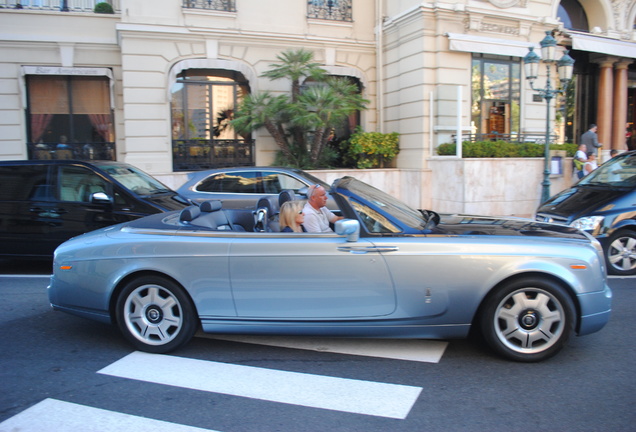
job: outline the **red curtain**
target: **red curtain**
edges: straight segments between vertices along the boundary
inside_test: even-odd
[[[53,114],[31,114],[31,135],[32,142],[36,143],[39,142],[45,132],[47,127],[53,118]]]

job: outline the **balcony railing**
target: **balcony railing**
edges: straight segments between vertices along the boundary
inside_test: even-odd
[[[202,170],[222,167],[239,166],[252,166],[255,164],[254,157],[254,140],[211,140],[194,139],[190,140],[172,140],[173,154],[173,171],[187,171]]]
[[[308,0],[308,18],[328,20],[352,22],[352,5],[351,7],[352,0]]]
[[[475,134],[467,133],[462,133],[462,141],[478,142],[481,141],[505,141],[513,143],[528,143],[545,144],[545,133],[520,133],[506,134],[495,132],[490,133],[479,133]],[[554,134],[550,138],[551,142],[554,143],[559,139],[558,135]],[[454,134],[451,136],[454,141],[456,135]]]
[[[71,159],[84,160],[115,160],[116,150],[116,146],[114,142],[109,143],[70,143],[66,145],[42,144],[38,144],[28,143],[27,147],[29,160]]]
[[[182,0],[182,5],[184,8],[197,9],[201,9],[219,11],[232,12],[236,12],[235,0]]]
[[[93,12],[95,5],[98,3],[104,2],[106,0],[0,0],[0,10],[5,9],[39,10],[48,11]],[[116,13],[120,13],[120,0],[110,0],[106,2],[111,4]]]

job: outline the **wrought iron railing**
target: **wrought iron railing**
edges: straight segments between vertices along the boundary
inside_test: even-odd
[[[479,141],[505,141],[515,143],[534,143],[541,144],[545,143],[545,133],[534,133],[506,134],[495,132],[489,133],[475,133],[477,134],[466,133],[462,134],[462,141],[478,142]],[[555,134],[550,136],[550,141],[554,144],[557,140],[559,136]],[[454,140],[456,135],[454,133],[451,138]]]
[[[34,0],[0,0],[0,10],[5,9],[41,10],[51,11],[52,10],[67,12],[65,11],[76,12],[93,12],[96,4],[98,3],[105,2],[110,3],[116,13],[120,13],[120,0]]]
[[[252,166],[255,164],[254,155],[254,140],[211,140],[194,139],[190,140],[172,140],[173,154],[173,171],[187,171],[202,170],[222,167],[239,166]]]
[[[27,146],[29,160],[71,159],[82,160],[115,160],[116,154],[116,147],[114,142],[109,143],[91,143],[53,144],[35,144],[29,143]]]
[[[319,19],[352,22],[352,5],[351,7],[352,0],[308,0],[308,18]]]
[[[236,7],[235,0],[182,0],[182,5],[184,8],[199,9],[213,10],[217,11],[236,12]]]

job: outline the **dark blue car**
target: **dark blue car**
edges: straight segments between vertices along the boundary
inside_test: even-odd
[[[536,215],[536,220],[566,224],[588,232],[598,239],[602,245],[609,273],[619,275],[636,275],[636,151],[623,153],[609,160],[569,189],[560,192],[538,208]]]

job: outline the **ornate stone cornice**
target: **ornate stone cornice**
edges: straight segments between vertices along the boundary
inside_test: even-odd
[[[514,7],[526,7],[527,3],[527,0],[488,0],[488,2],[497,7],[502,9]]]

